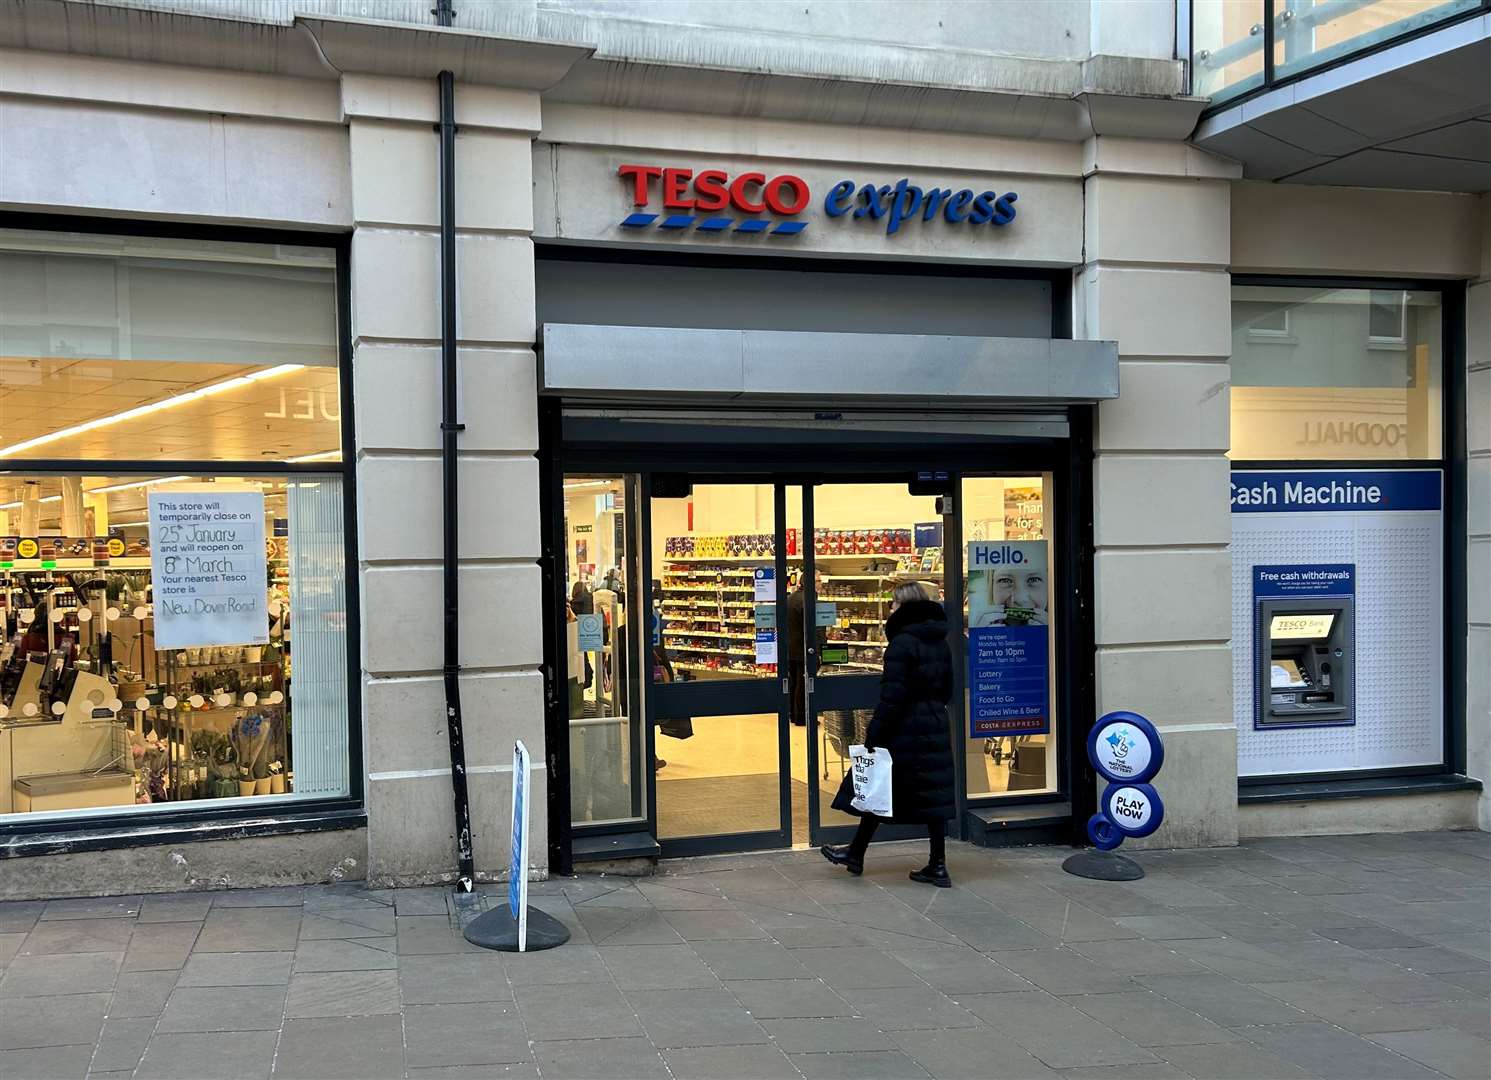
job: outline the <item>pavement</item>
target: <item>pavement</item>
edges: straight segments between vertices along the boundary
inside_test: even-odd
[[[345,885],[0,904],[0,1077],[283,1077],[910,1078],[1487,1078],[1491,1064],[1491,834],[1452,833],[1259,840],[1233,849],[1138,852],[1148,876],[1134,883],[1097,883],[1062,873],[1063,848],[988,850],[949,844],[955,888],[942,891],[906,880],[925,852],[920,844],[876,845],[859,880],[806,851],[667,862],[653,878],[578,877],[533,884],[532,903],[566,922],[574,940],[553,952],[497,955],[467,945],[450,895],[441,889],[371,890]],[[491,886],[481,902],[500,905],[503,887]]]

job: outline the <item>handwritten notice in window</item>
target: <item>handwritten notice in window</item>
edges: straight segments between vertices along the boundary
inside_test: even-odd
[[[161,649],[244,644],[266,644],[269,640],[266,606],[265,514],[263,493],[256,491],[206,491],[153,492],[148,497],[156,644]]]

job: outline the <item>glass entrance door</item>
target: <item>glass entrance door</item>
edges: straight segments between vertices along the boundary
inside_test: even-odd
[[[791,842],[792,795],[787,735],[789,694],[779,643],[787,597],[788,568],[798,557],[800,530],[787,527],[787,488],[781,483],[661,480],[653,477],[648,505],[651,625],[649,710],[653,739],[652,779],[658,840],[667,855],[788,846]]]
[[[831,808],[849,767],[849,747],[863,744],[879,697],[886,641],[885,627],[898,586],[917,584],[931,600],[945,599],[944,525],[935,496],[911,495],[904,480],[896,482],[832,482],[805,487],[802,492],[804,528],[812,543],[803,544],[802,570],[787,608],[798,630],[789,636],[789,664],[796,664],[800,645],[807,729],[804,759],[811,781],[806,785],[810,843],[841,841],[854,826],[857,818]],[[892,839],[901,831],[888,828],[876,835]],[[906,835],[920,834],[921,829],[907,829]]]

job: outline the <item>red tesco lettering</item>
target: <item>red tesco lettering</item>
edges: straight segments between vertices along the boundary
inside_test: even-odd
[[[712,212],[733,208],[741,213],[760,214],[769,210],[773,214],[787,216],[799,213],[808,205],[811,195],[808,184],[800,177],[788,173],[768,178],[763,172],[745,172],[733,178],[724,170],[708,169],[695,174],[690,169],[632,164],[623,164],[618,167],[618,175],[632,184],[631,192],[634,204],[641,209],[648,206],[654,191],[654,181],[661,190],[663,208],[670,210],[692,210]]]

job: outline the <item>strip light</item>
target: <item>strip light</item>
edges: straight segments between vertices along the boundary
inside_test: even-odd
[[[303,370],[304,364],[282,364],[240,376],[121,412],[101,417],[9,446],[0,448],[0,458],[11,456],[37,447],[109,426],[135,419],[231,390],[250,386],[259,381]]]
[[[301,463],[312,462],[331,459],[340,457],[342,452],[340,449],[335,449],[286,459],[288,463]]]
[[[114,492],[159,484],[176,482],[191,479],[185,475],[154,478],[117,484],[84,490],[83,495]],[[56,503],[62,500],[61,494],[39,498],[37,503]],[[24,505],[21,501],[16,501],[0,505],[0,510],[20,508]]]

